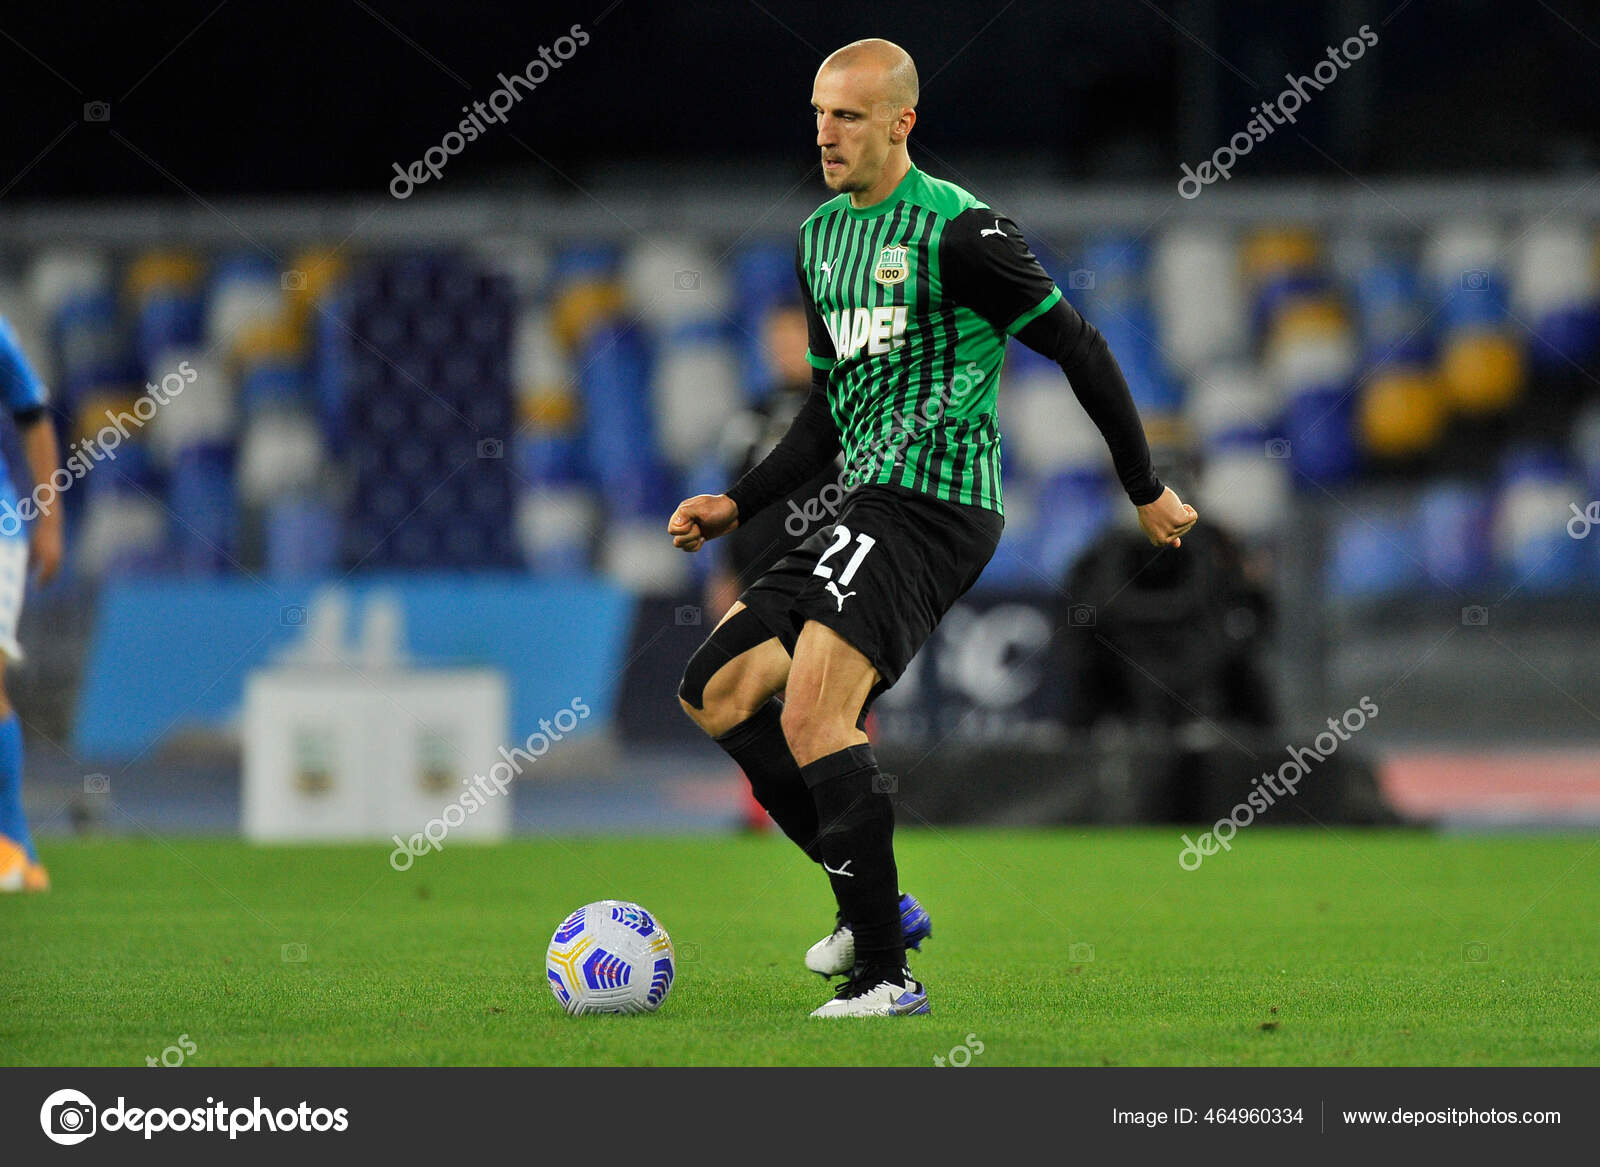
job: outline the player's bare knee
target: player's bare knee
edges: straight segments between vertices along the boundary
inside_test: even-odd
[[[719,736],[750,717],[771,694],[760,692],[743,660],[727,661],[702,683],[687,670],[679,691],[680,705],[688,717],[710,736]]]
[[[853,744],[860,736],[852,720],[820,707],[806,695],[790,691],[781,718],[781,724],[792,754],[798,764],[803,765]]]

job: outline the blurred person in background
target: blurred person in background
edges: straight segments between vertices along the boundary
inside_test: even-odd
[[[29,832],[22,801],[23,741],[21,722],[4,689],[4,665],[24,658],[16,636],[29,568],[40,585],[50,582],[60,568],[64,546],[59,496],[51,494],[48,503],[37,508],[19,505],[9,468],[0,460],[0,890],[46,891],[50,884]],[[46,484],[59,469],[57,437],[48,411],[48,393],[26,358],[11,323],[0,316],[0,399],[10,409],[21,438],[33,483]]]

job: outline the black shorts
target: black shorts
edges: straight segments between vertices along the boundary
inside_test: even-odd
[[[779,638],[791,657],[804,621],[815,620],[837,632],[873,664],[882,678],[872,691],[874,697],[895,683],[950,607],[975,583],[995,551],[1005,524],[1002,515],[981,507],[951,503],[900,487],[876,484],[859,487],[847,496],[835,522],[813,534],[746,589],[739,599]]]

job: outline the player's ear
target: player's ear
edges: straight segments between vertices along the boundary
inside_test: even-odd
[[[896,145],[904,142],[909,136],[916,120],[916,111],[909,107],[904,107],[900,112],[899,116],[894,123],[891,130],[891,139]]]

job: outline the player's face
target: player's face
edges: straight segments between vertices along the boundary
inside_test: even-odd
[[[891,133],[897,111],[879,97],[873,76],[856,69],[830,69],[817,74],[812,100],[825,182],[833,191],[850,192],[870,189],[882,173],[891,147]]]

